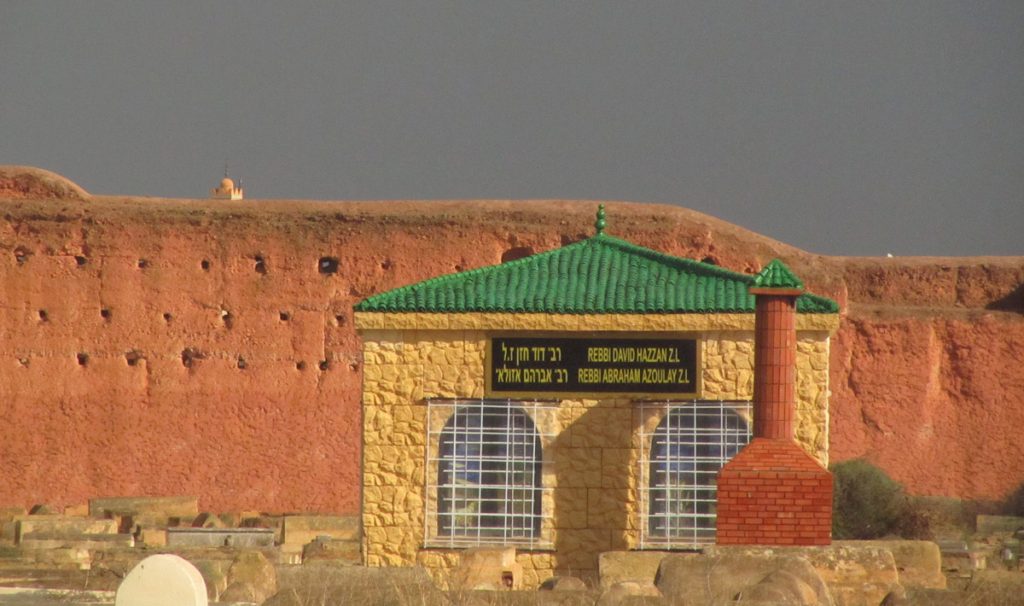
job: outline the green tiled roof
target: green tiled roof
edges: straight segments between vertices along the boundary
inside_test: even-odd
[[[803,289],[804,285],[780,260],[774,259],[765,266],[754,278],[753,284],[757,287],[762,288]]]
[[[753,276],[733,272],[713,265],[668,255],[598,232],[596,236],[561,248],[501,264],[438,277],[371,296],[356,305],[355,310],[362,312],[431,312],[442,313],[477,312],[589,314],[631,313],[753,313],[755,297],[747,291],[754,282]],[[838,313],[838,305],[831,299],[805,294],[797,299],[797,311],[804,313]]]

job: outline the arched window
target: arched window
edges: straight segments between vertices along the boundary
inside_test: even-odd
[[[737,407],[747,407],[749,403],[696,402],[671,404],[651,436],[649,457],[647,461],[647,517],[644,533],[651,542],[669,546],[686,546],[714,542],[716,527],[716,478],[718,471],[750,441],[749,423],[736,411]]]
[[[540,533],[542,504],[541,441],[533,422],[524,411],[513,402],[458,402],[440,433],[438,445],[437,535],[456,542],[483,543],[513,543],[538,537]]]

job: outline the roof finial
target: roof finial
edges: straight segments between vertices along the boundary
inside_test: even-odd
[[[607,224],[606,222],[605,215],[604,205],[603,204],[598,207],[595,224],[596,235],[602,235]]]
[[[224,177],[227,178],[229,174],[228,171],[228,164],[226,160],[225,159],[224,168]]]

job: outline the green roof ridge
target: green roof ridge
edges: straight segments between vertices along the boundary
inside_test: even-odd
[[[755,277],[694,260],[669,255],[607,235],[602,230],[594,236],[562,247],[501,264],[440,276],[368,297],[355,306],[355,311],[456,313],[465,312],[593,314],[613,313],[753,313],[755,297],[747,291],[755,282]],[[805,293],[797,299],[797,310],[803,313],[838,313],[838,304],[828,299]]]
[[[779,259],[772,259],[754,278],[753,283],[755,287],[762,288],[797,289],[803,289],[804,286],[801,280]]]

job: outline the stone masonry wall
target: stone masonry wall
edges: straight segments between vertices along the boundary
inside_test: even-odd
[[[424,548],[426,485],[430,471],[425,466],[427,419],[426,398],[483,398],[487,331],[483,330],[412,330],[364,329],[363,392],[364,419],[363,510],[365,559],[368,566],[423,564],[441,584],[459,560],[459,550]],[[640,418],[637,405],[627,398],[596,399],[560,400],[554,413],[555,437],[544,445],[544,484],[552,489],[544,501],[544,513],[552,513],[543,531],[544,549],[517,552],[525,586],[530,587],[555,574],[594,575],[599,552],[638,547],[637,477],[640,446],[636,426],[658,420]],[[709,331],[703,333],[703,399],[750,399],[752,395],[752,331]],[[799,443],[820,460],[827,458],[827,330],[801,334],[800,377],[807,384],[798,416],[803,432]],[[421,323],[438,325],[437,318],[419,317]]]

